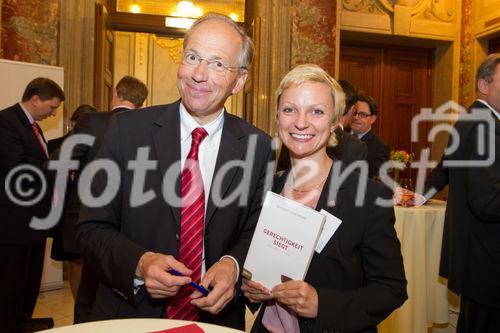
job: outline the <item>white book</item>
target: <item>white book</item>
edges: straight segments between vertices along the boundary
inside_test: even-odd
[[[245,262],[242,275],[261,284],[270,290],[276,285],[288,279],[297,280],[304,280],[325,220],[325,216],[313,209],[302,204],[286,198],[272,192],[267,192],[260,215]]]

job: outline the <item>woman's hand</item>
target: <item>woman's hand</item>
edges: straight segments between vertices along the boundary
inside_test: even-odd
[[[244,293],[245,297],[246,297],[253,303],[259,303],[263,301],[268,300],[272,298],[271,292],[259,283],[254,281],[243,278],[243,282],[241,288]]]
[[[294,281],[292,280],[278,285],[273,288],[271,294],[277,301],[286,306],[299,315],[308,318],[316,318],[318,311],[318,295],[316,289],[304,281]]]

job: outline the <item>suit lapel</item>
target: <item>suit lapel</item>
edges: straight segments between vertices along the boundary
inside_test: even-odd
[[[180,129],[179,102],[167,106],[159,112],[158,118],[153,122],[151,134],[158,162],[158,166],[163,179],[170,167],[175,164],[173,172],[176,176],[174,179],[170,178],[164,180],[169,183],[167,189],[175,188],[177,202],[168,206],[171,207],[176,224],[180,227],[180,176],[181,172],[180,161],[181,156],[180,145]],[[176,201],[175,198],[167,198],[167,202],[171,202]]]
[[[217,177],[218,172],[224,165],[230,161],[238,160],[242,160],[246,151],[246,144],[243,143],[241,139],[246,136],[239,124],[234,118],[224,111],[224,122],[219,149],[212,182],[210,196],[207,205],[205,223],[207,225],[211,219],[219,203],[214,202],[212,192],[214,189],[214,181]],[[223,198],[227,192],[237,172],[242,172],[241,168],[233,167],[227,171],[222,180],[219,197]]]
[[[350,180],[346,179],[339,185],[339,179],[333,173],[334,169],[333,165],[326,181],[319,199],[316,209],[319,210],[323,209],[327,210],[331,214],[336,216],[338,211],[342,208],[344,195],[343,194],[346,187],[345,183]]]

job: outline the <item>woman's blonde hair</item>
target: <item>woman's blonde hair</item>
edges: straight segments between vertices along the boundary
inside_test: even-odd
[[[286,89],[300,85],[309,82],[316,82],[325,84],[330,88],[334,109],[332,121],[332,124],[337,124],[343,112],[345,105],[345,95],[340,85],[325,71],[320,67],[314,64],[305,64],[297,66],[287,73],[281,81],[279,86],[276,91],[276,107],[278,112],[279,104],[281,96]],[[328,144],[331,146],[336,146],[337,142],[336,135],[332,133]]]

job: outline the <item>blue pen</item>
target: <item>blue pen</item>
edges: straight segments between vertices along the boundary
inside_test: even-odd
[[[209,290],[208,290],[202,286],[193,281],[191,281],[190,284],[192,286],[199,291],[205,296],[208,296],[209,292]],[[173,269],[170,269],[169,272],[170,273],[177,276],[184,276],[184,275],[177,271]]]

